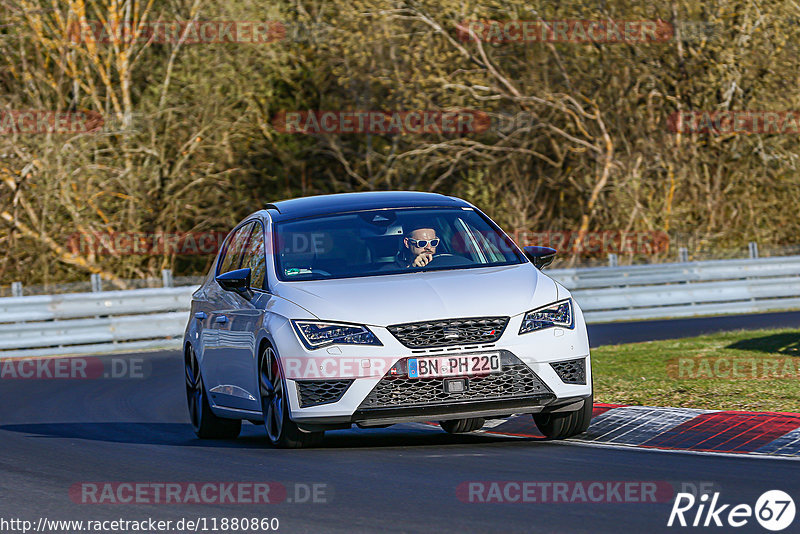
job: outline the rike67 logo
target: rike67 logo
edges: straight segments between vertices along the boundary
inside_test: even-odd
[[[755,517],[756,521],[764,528],[771,531],[782,531],[793,523],[796,512],[795,504],[791,496],[780,490],[771,490],[762,494],[757,500],[753,508],[748,504],[721,504],[720,499],[720,493],[716,492],[712,495],[704,494],[697,498],[692,493],[677,493],[668,521],[667,526],[695,527],[726,526],[737,528],[746,525]]]

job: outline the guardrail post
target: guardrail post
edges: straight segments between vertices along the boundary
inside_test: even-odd
[[[161,271],[162,275],[162,283],[163,287],[173,287],[173,277],[171,269],[164,269]]]
[[[749,252],[749,256],[751,259],[755,259],[759,257],[758,249],[758,245],[757,242],[749,242],[748,245]]]
[[[679,262],[685,263],[689,261],[688,258],[688,249],[685,247],[680,247],[678,250]]]
[[[609,253],[608,255],[609,267],[617,267],[618,265],[618,258],[617,254],[613,253]]]
[[[15,297],[19,297],[23,296],[23,289],[22,282],[16,281],[18,282],[12,282],[11,287],[12,296]]]
[[[95,273],[96,274],[91,274],[90,278],[91,284],[92,292],[98,292],[102,291],[102,282],[101,278],[99,274]]]

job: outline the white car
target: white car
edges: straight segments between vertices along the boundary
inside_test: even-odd
[[[273,203],[243,220],[230,232],[202,286],[194,293],[184,340],[187,400],[193,429],[200,438],[233,438],[239,434],[242,420],[265,425],[268,437],[277,447],[300,447],[319,443],[326,430],[385,426],[405,422],[438,421],[444,430],[452,433],[477,431],[487,418],[530,413],[541,432],[552,439],[564,438],[586,431],[592,414],[592,376],[586,327],[580,308],[566,289],[540,271],[551,262],[556,251],[543,247],[519,247],[487,216],[468,202],[444,195],[415,192],[369,192],[299,198]]]

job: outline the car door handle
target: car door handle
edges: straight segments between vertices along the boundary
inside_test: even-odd
[[[227,316],[223,315],[220,315],[215,318],[215,323],[223,323],[221,324],[227,323],[228,319]]]
[[[207,316],[206,313],[201,311],[194,314],[195,319],[201,320],[201,321],[206,319]]]

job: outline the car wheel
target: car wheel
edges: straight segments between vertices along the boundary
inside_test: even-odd
[[[285,386],[277,355],[272,347],[266,346],[259,359],[259,385],[264,423],[268,438],[277,448],[299,448],[320,445],[325,432],[304,432],[289,418],[288,405]]]
[[[239,435],[241,428],[241,420],[221,418],[217,416],[212,412],[206,395],[199,363],[193,348],[189,347],[185,354],[185,376],[187,401],[192,428],[198,437],[204,439],[233,439]]]
[[[567,412],[545,413],[533,414],[533,418],[536,425],[540,432],[546,437],[550,439],[565,439],[585,432],[588,428],[591,421],[593,409],[593,396],[589,396],[584,402],[583,406],[577,410]]]
[[[468,418],[466,419],[462,419],[442,421],[439,422],[441,428],[451,434],[465,433],[474,431],[480,429],[485,423],[485,418]]]

